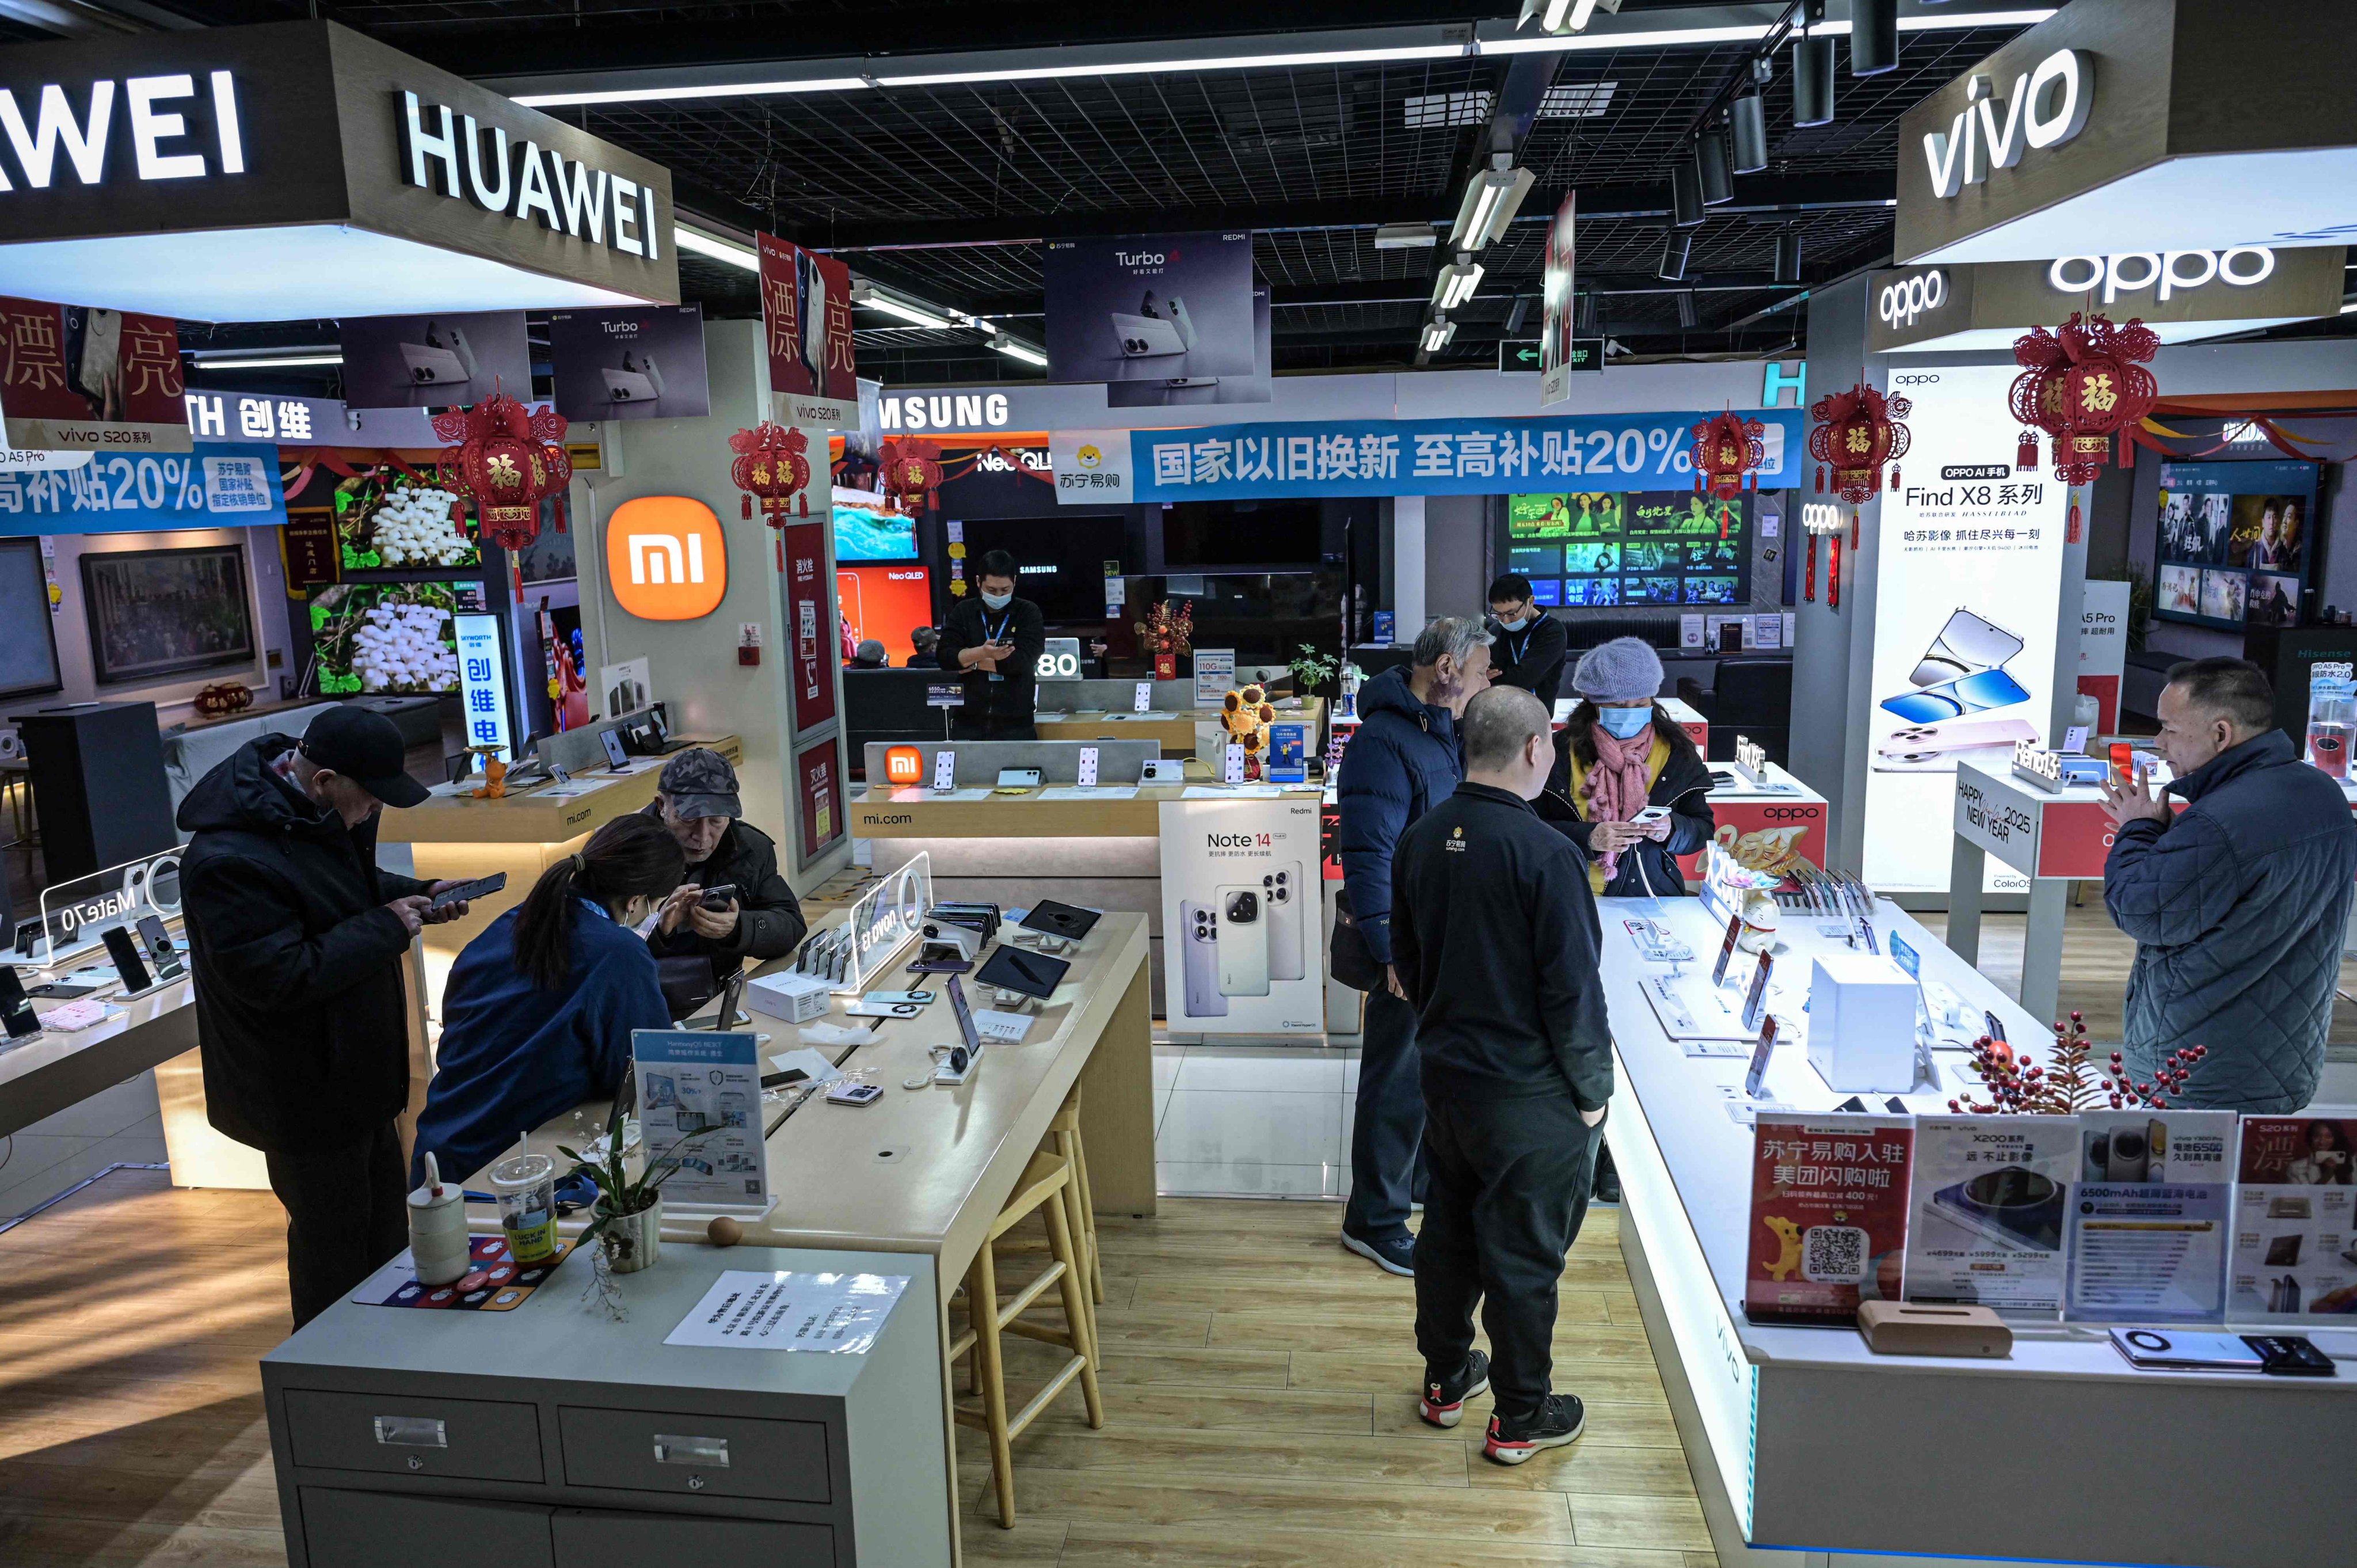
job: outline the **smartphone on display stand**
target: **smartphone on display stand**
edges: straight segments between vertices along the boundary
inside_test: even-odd
[[[122,926],[106,929],[102,938],[111,960],[120,976],[125,995],[142,993],[151,988],[154,983],[130,931]]]
[[[178,979],[184,972],[184,965],[161,918],[152,914],[140,917],[136,923],[137,932],[147,957],[159,980]]]
[[[629,758],[622,736],[619,730],[609,729],[600,732],[600,740],[611,771],[624,772],[629,770]]]
[[[0,966],[0,1024],[10,1039],[21,1039],[40,1033],[42,1028],[36,1010],[13,966]]]
[[[1773,965],[1773,954],[1764,953],[1760,956],[1751,980],[1740,1018],[1744,1028],[1757,1027],[1762,1015]]]
[[[1761,1027],[1746,1075],[1745,1090],[1747,1097],[1758,1098],[1760,1094],[1765,1071],[1770,1062],[1778,1030],[1777,1021],[1771,1014],[1765,1021]]]
[[[1740,914],[1729,916],[1727,930],[1713,968],[1712,982],[1714,987],[1722,984],[1731,958],[1736,950],[1742,925]]]

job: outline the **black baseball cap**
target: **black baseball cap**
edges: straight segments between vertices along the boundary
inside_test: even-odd
[[[682,751],[666,763],[658,779],[659,790],[670,797],[674,815],[682,822],[711,817],[741,818],[743,814],[737,777],[727,762],[716,753],[701,747]]]
[[[340,704],[318,714],[307,729],[298,749],[311,761],[353,780],[385,805],[399,808],[414,808],[429,798],[429,790],[408,775],[404,767],[405,747],[396,726],[385,715],[356,704]]]

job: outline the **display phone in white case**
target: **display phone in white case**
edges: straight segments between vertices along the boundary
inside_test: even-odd
[[[1266,996],[1270,993],[1269,930],[1263,891],[1258,885],[1223,885],[1215,888],[1218,924],[1219,990],[1222,995],[1232,997]]]
[[[1271,981],[1297,981],[1305,977],[1303,891],[1302,871],[1298,862],[1278,862],[1262,879],[1264,913],[1267,927],[1268,973]]]
[[[1925,770],[1951,767],[1958,754],[1994,747],[2009,747],[2018,741],[2036,739],[2040,731],[2029,719],[2018,719],[1962,720],[1901,726],[1878,745],[1874,771]]]
[[[1230,1009],[1219,985],[1217,946],[1217,914],[1211,907],[1189,899],[1181,904],[1182,940],[1186,943],[1183,961],[1184,988],[1184,1015],[1191,1017],[1225,1016]]]

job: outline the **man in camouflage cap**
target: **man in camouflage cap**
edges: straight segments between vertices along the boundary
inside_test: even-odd
[[[727,761],[711,750],[694,747],[673,756],[660,774],[658,799],[644,811],[668,827],[687,859],[686,882],[667,902],[649,945],[659,957],[702,955],[713,957],[723,973],[740,961],[758,961],[791,953],[802,942],[807,928],[795,895],[780,873],[774,841],[742,820],[737,779]],[[705,908],[702,890],[725,886],[735,889],[723,909]]]

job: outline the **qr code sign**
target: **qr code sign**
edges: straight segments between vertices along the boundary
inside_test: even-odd
[[[1810,1282],[1854,1283],[1865,1278],[1867,1234],[1861,1228],[1842,1226],[1819,1226],[1810,1228],[1803,1235],[1803,1277]]]

